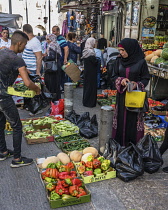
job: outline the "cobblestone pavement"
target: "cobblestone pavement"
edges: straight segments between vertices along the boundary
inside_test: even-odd
[[[168,174],[163,173],[161,169],[156,173],[154,174],[147,174],[147,173],[133,181],[125,183],[117,178],[89,184],[87,186],[91,193],[91,202],[89,203],[61,208],[59,209],[86,210],[134,210],[168,210]],[[10,168],[11,159],[9,159],[0,162],[0,210],[49,210],[50,208],[47,200],[45,191],[39,177],[35,164],[17,169]],[[54,143],[48,143],[33,145],[28,145],[23,137],[22,150],[22,154],[23,156],[35,158],[40,157],[44,157],[58,154],[59,150]],[[90,111],[90,116],[97,115],[98,123],[100,119],[100,106],[98,105],[94,108],[87,108],[82,106],[82,88],[74,89],[74,109],[79,115],[86,111]],[[12,149],[12,136],[8,135],[6,138],[8,147]],[[29,117],[27,111],[23,110],[19,110],[21,118],[25,118]],[[93,139],[89,140],[93,146],[98,147],[98,137]],[[166,152],[164,156],[164,166],[168,165],[168,152]]]

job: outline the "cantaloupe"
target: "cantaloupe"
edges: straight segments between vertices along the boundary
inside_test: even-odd
[[[80,162],[82,157],[82,153],[76,150],[72,151],[70,154],[70,158],[71,160],[76,162]]]
[[[145,60],[149,62],[150,60],[151,62],[151,60],[154,56],[153,52],[152,54],[147,55],[145,58]]]
[[[83,150],[83,154],[90,153],[92,153],[93,156],[96,157],[98,156],[98,152],[96,148],[92,147],[87,147]]]
[[[157,49],[159,50],[154,51],[154,55],[160,57],[162,52],[162,49]]]
[[[153,64],[158,57],[159,56],[153,56],[150,62],[151,63]]]
[[[46,168],[49,163],[57,163],[59,160],[59,158],[55,156],[49,156],[51,157],[47,157],[42,164],[42,168]]]
[[[57,155],[57,156],[64,165],[65,165],[70,162],[70,160],[69,156],[65,153],[62,152]]]

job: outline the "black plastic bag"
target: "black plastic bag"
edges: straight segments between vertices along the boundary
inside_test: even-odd
[[[90,121],[90,116],[89,112],[86,112],[81,115],[79,117],[77,122],[77,126],[80,128],[82,128],[84,125],[89,123]]]
[[[137,146],[139,149],[141,151],[144,164],[144,168],[145,172],[151,173],[150,174],[155,172],[159,170],[159,169],[162,165],[163,164],[163,160],[161,155],[157,144],[155,140],[154,141],[154,137],[149,134],[146,134],[137,144]]]
[[[134,144],[130,143],[130,146],[129,146],[124,149],[119,153],[116,161],[116,165],[117,177],[126,182],[133,180],[139,176],[143,175],[144,171],[144,167],[142,157],[139,150]]]
[[[116,160],[119,153],[121,152],[122,148],[119,143],[115,141],[116,140],[110,138],[108,142],[106,144],[105,149],[103,155],[106,159],[109,159],[111,163],[111,167],[115,168],[116,166]]]
[[[78,118],[79,120],[80,115],[76,114],[74,110],[73,110],[64,118],[75,124],[77,124]]]
[[[89,122],[88,120],[84,121],[84,122],[82,126],[81,128],[80,126],[80,132],[81,136],[82,136],[88,139],[95,137],[98,135],[98,125],[96,115],[93,115],[93,116]]]

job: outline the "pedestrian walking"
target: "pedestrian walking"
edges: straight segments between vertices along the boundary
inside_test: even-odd
[[[45,84],[48,89],[53,95],[53,101],[56,101],[60,99],[61,98],[60,83],[61,67],[60,56],[61,58],[61,50],[59,45],[56,41],[56,36],[53,34],[48,34],[47,36],[46,34],[47,48],[46,54],[43,55],[44,66],[45,66],[45,62],[49,61],[53,61],[56,62],[56,66],[57,70],[53,69],[49,70],[49,69],[47,70],[46,71],[44,67],[45,72],[44,73],[44,78]]]
[[[62,53],[60,61],[61,61],[61,66],[65,64],[67,64],[68,55],[69,53],[69,49],[67,43],[67,42],[64,37],[60,34],[60,28],[57,26],[53,26],[52,29],[52,33],[57,36],[57,41],[61,49],[61,53]],[[64,89],[64,83],[66,82],[65,79],[65,75],[64,71],[61,71],[61,86],[63,91]]]
[[[9,29],[6,27],[2,27],[2,29],[1,33],[2,37],[0,39],[0,49],[9,48],[11,45],[11,40],[9,38]]]
[[[7,48],[0,50],[0,91],[0,147],[0,161],[4,160],[7,158],[14,156],[14,159],[12,160],[11,167],[18,167],[28,165],[32,163],[33,159],[26,158],[21,156],[22,129],[22,124],[19,115],[18,111],[12,98],[12,96],[7,94],[7,88],[13,84],[19,73],[22,78],[24,83],[29,89],[34,90],[36,94],[40,94],[40,88],[34,84],[29,78],[24,60],[15,54],[20,53],[23,51],[28,40],[28,36],[24,33],[20,31],[15,31],[11,39],[11,45],[10,49]],[[5,134],[4,132],[5,128],[6,120],[8,120],[13,130],[13,145],[14,151],[7,149],[5,138]]]
[[[122,40],[118,46],[119,48],[120,56],[116,60],[113,73],[112,78],[115,82],[115,84],[117,91],[116,104],[116,108],[113,119],[112,134],[112,138],[119,142],[123,146],[127,146],[129,142],[136,144],[144,135],[144,127],[143,116],[142,118],[143,113],[133,112],[127,110],[125,106],[125,97],[127,82],[131,82],[133,85],[133,89],[137,89],[137,87],[142,90],[146,87],[149,81],[150,76],[149,74],[148,67],[144,58],[144,55],[138,43],[135,39],[126,38]]]
[[[68,60],[70,59],[74,61],[74,63],[77,63],[77,55],[81,53],[81,47],[76,44],[77,40],[76,37],[76,33],[72,32],[69,32],[68,35],[68,40],[67,44],[69,48],[69,53]]]
[[[40,41],[35,37],[33,33],[33,29],[31,25],[30,24],[27,24],[23,25],[23,32],[26,33],[29,38],[29,41],[28,41],[26,46],[23,52],[22,58],[23,58],[27,66],[27,68],[31,73],[35,75],[36,74],[40,76],[41,76],[41,72],[40,74],[42,63],[42,49]]]
[[[24,25],[23,26],[23,32],[28,36],[29,40],[26,45],[22,55],[22,57],[26,64],[27,68],[32,75],[37,75],[41,76],[42,62],[42,47],[40,42],[37,38],[33,33],[33,29],[31,25],[30,24],[26,24]],[[40,110],[35,114],[34,114],[30,112],[29,115],[32,116],[40,114],[44,111]],[[26,108],[26,101],[30,100],[29,97],[28,99],[24,99],[24,102]]]
[[[97,98],[97,69],[98,61],[96,58],[96,54],[94,50],[95,44],[95,39],[91,37],[86,40],[85,47],[83,51],[83,55],[82,59],[84,60],[84,77],[83,96],[83,106],[90,107],[94,107],[96,106]]]

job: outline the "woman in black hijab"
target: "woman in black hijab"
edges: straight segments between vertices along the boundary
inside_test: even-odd
[[[136,89],[137,87],[142,90],[147,86],[150,77],[147,65],[145,60],[144,55],[139,45],[137,40],[128,38],[125,38],[118,44],[120,55],[116,60],[112,77],[113,81],[114,80],[117,91],[116,109],[113,118],[112,137],[123,146],[127,146],[129,142],[136,144],[144,135],[144,125],[142,115],[144,113],[139,113],[128,111],[125,106],[125,98],[126,88],[127,82],[131,82],[133,85],[133,89]]]

